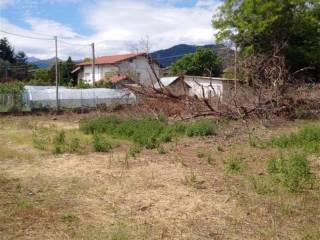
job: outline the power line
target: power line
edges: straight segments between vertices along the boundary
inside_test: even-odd
[[[64,41],[59,38],[59,40],[58,41],[65,44],[73,46],[77,46],[88,47],[91,45],[89,44],[84,44],[72,43]]]
[[[48,40],[53,41],[53,37],[52,39],[50,38],[46,38],[34,37],[20,34],[12,33],[2,30],[0,30],[0,32],[11,35],[20,37],[29,39],[42,40]]]

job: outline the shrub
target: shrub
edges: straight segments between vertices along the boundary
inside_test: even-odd
[[[159,139],[160,141],[165,143],[173,141],[172,140],[172,134],[173,136],[172,132],[171,132],[167,130],[167,131],[164,132],[159,135]]]
[[[274,177],[278,177],[284,186],[291,192],[296,192],[300,191],[307,185],[312,184],[313,180],[313,174],[311,173],[309,163],[306,157],[306,155],[298,152],[291,154],[287,159],[282,156],[276,159],[272,159],[268,162],[267,169],[268,173]]]
[[[186,131],[186,135],[190,137],[195,136],[207,136],[216,134],[216,130],[212,122],[208,120],[201,120],[203,121],[196,122],[191,124],[187,126]]]
[[[18,95],[22,93],[24,87],[24,83],[20,81],[12,81],[8,82],[5,82],[0,84],[0,94],[18,94]]]
[[[189,136],[207,136],[215,133],[214,125],[209,121],[202,121],[189,124],[185,123],[178,123],[170,125],[163,120],[160,120],[149,117],[145,117],[141,119],[137,119],[121,120],[114,116],[106,116],[102,117],[98,117],[93,119],[88,119],[80,122],[80,129],[87,134],[104,133],[117,137],[131,140],[140,145],[149,149],[157,148],[161,142],[170,142],[174,136],[183,135],[187,134]]]
[[[105,133],[112,134],[114,130],[120,122],[120,121],[117,117],[113,116],[108,116],[106,117],[100,117],[84,120],[80,122],[80,128],[83,132],[92,134],[97,133]]]
[[[93,147],[96,152],[109,152],[111,151],[113,147],[110,141],[107,140],[103,135],[95,133],[93,137],[92,142]]]
[[[241,172],[245,169],[245,166],[243,162],[238,158],[233,157],[229,159],[225,162],[225,166],[227,171],[232,173]]]
[[[56,154],[61,154],[65,152],[66,148],[65,132],[63,130],[59,132],[58,132],[56,136],[54,138],[53,142],[54,146],[53,147],[53,153]]]
[[[69,144],[68,145],[68,151],[73,153],[78,152],[82,152],[82,151],[80,143],[80,139],[77,137],[72,137],[70,140]]]

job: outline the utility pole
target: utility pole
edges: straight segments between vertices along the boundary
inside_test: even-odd
[[[235,47],[234,62],[234,72],[235,88],[235,92],[237,92],[237,45],[235,42]]]
[[[94,43],[91,44],[92,50],[92,81],[94,87],[95,84],[95,47]]]
[[[59,95],[58,97],[59,92],[59,88],[58,71],[58,58],[57,41],[57,36],[54,36],[55,46],[55,74],[56,90],[56,109],[58,114],[59,110]]]
[[[9,67],[5,66],[5,81],[7,81],[8,77],[8,68]]]

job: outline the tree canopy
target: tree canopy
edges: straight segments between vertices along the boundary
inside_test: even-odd
[[[222,72],[222,62],[215,52],[211,49],[207,48],[198,48],[195,53],[191,53],[184,56],[171,66],[171,70],[172,74],[177,75],[182,75],[184,74],[198,76],[219,76]]]
[[[10,44],[8,40],[6,38],[2,38],[1,40],[0,38],[0,59],[3,59],[1,60],[6,61],[12,64],[14,64],[16,60],[15,57],[14,49],[13,48]]]
[[[291,72],[301,68],[308,67],[320,68],[320,4],[319,0],[226,0],[219,10],[218,14],[213,17],[213,26],[219,30],[217,37],[218,41],[229,40],[234,41],[239,46],[243,56],[247,56],[253,53],[260,54],[271,54],[277,45],[281,53],[285,58]]]
[[[74,77],[71,72],[73,71],[75,67],[75,63],[72,60],[70,56],[69,56],[66,62],[61,62],[60,67],[60,83],[61,85],[72,86],[76,85],[76,82]]]

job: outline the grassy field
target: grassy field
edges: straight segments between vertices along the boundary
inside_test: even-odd
[[[80,120],[80,115],[56,117],[38,116],[4,117],[0,118],[0,239],[108,239],[112,240],[151,239],[305,239],[311,240],[320,239],[320,121],[306,121],[265,123],[259,122],[231,122],[223,121],[218,124],[206,121],[190,124],[169,124],[164,120],[144,119],[140,121],[111,117]]]

